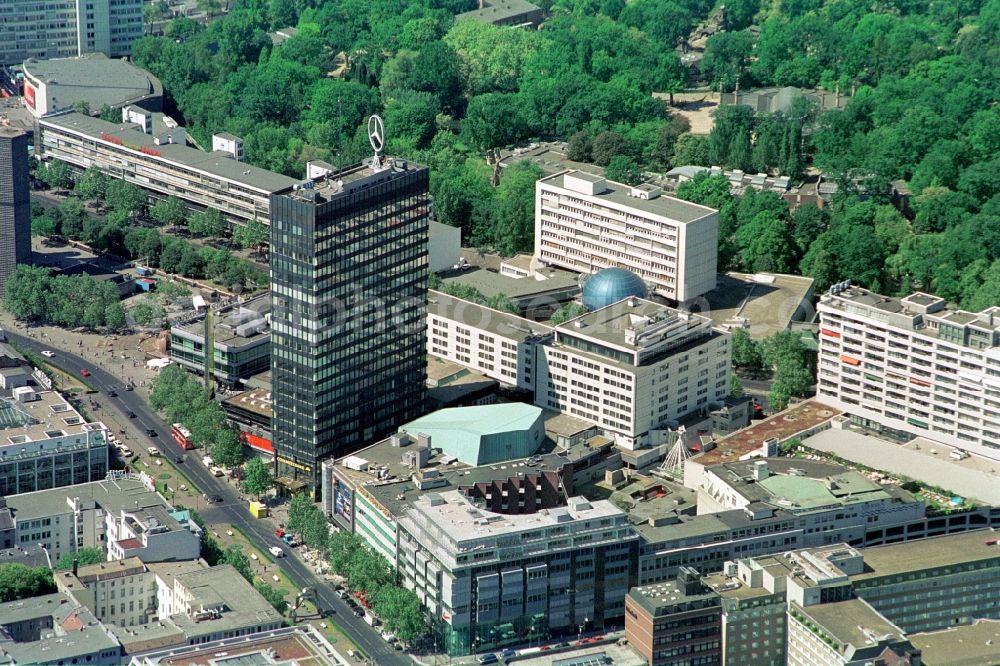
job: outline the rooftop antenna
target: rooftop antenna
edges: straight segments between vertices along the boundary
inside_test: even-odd
[[[374,155],[371,161],[371,170],[376,171],[380,170],[383,166],[382,159],[382,153],[384,149],[385,139],[385,134],[384,123],[380,116],[376,115],[371,115],[368,120],[368,135],[370,144],[374,151]]]

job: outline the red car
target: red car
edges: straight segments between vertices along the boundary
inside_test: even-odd
[[[91,373],[90,372],[90,371],[86,369],[81,369],[80,374],[84,377],[89,377]]]
[[[285,531],[284,530],[280,528],[275,530],[274,534],[277,538],[281,538],[285,535]]]

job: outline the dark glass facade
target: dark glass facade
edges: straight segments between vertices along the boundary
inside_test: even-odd
[[[29,137],[25,132],[9,128],[0,128],[0,292],[5,282],[18,263],[30,263],[31,259],[30,204],[29,197]]]
[[[399,164],[374,172],[366,165],[349,170],[313,188],[271,197],[272,379],[273,409],[272,434],[279,480],[285,477],[319,488],[319,463],[327,457],[343,455],[393,431],[402,424],[422,414],[425,393],[428,214],[428,170],[423,167]]]

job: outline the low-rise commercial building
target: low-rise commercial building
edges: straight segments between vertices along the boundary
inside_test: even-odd
[[[87,422],[58,392],[51,390],[39,390],[31,386],[20,386],[12,390],[13,397],[0,398],[0,496],[11,496],[41,490],[91,482],[104,479],[108,472],[108,456],[107,427],[101,422]]]
[[[977,314],[948,308],[942,298],[918,292],[904,298],[886,297],[842,282],[823,295],[818,308],[820,317],[817,400],[842,410],[862,425],[899,438],[921,436],[1000,461],[1000,310],[995,306]]]
[[[88,608],[61,593],[55,593],[0,604],[0,664],[7,665],[29,664],[43,666],[61,666],[65,664],[118,664],[122,647],[112,634],[94,616]]]
[[[676,302],[688,302],[715,288],[716,282],[719,216],[716,210],[660,194],[661,188],[649,184],[632,187],[581,171],[567,170],[540,179],[536,185],[535,218],[535,252],[538,259],[546,264],[588,274],[604,268],[619,267],[634,272],[651,285],[655,293]]]
[[[224,152],[207,152],[178,143],[162,141],[134,122],[114,123],[76,113],[67,113],[39,119],[39,136],[36,142],[36,157],[43,159],[59,159],[79,169],[95,166],[110,177],[123,179],[160,196],[176,196],[197,209],[215,208],[234,221],[270,220],[270,195],[291,191],[297,180],[241,162]]]
[[[116,110],[129,105],[138,105],[150,111],[162,111],[163,86],[155,76],[123,59],[110,59],[98,52],[71,58],[59,58],[46,60],[28,59],[21,65],[24,76],[24,99],[29,111],[37,118],[71,109],[78,103],[84,103],[91,112],[96,114],[106,105]]]
[[[103,481],[80,484],[67,488],[58,488],[4,497],[5,506],[0,505],[0,516],[9,515],[10,531],[0,531],[0,540],[7,542],[4,532],[11,535],[9,539],[13,547],[27,548],[40,544],[47,550],[52,562],[81,548],[97,548],[108,551],[109,516],[119,515],[123,511],[136,512],[149,507],[161,507],[169,511],[169,503],[154,490],[153,480],[145,474],[128,474],[113,472]],[[198,529],[194,522],[187,519],[186,528],[193,531]],[[9,518],[0,518],[0,523],[7,523]],[[155,553],[147,553],[151,560],[155,559]]]
[[[170,356],[173,361],[196,373],[204,375],[206,367],[206,327],[211,326],[212,330],[208,332],[214,351],[213,355],[212,372],[216,380],[228,386],[235,386],[254,375],[270,368],[270,296],[264,296],[228,309],[197,317],[193,320],[173,325],[170,330]]]
[[[239,641],[224,640],[183,647],[173,647],[146,653],[132,657],[129,666],[186,666],[217,663],[218,655],[223,652],[227,660],[243,664],[294,663],[315,666],[342,666],[348,662],[315,626],[308,624],[302,624],[294,627],[284,627],[274,630],[246,635]]]
[[[108,560],[121,560],[137,557],[149,562],[198,559],[200,551],[201,530],[186,510],[173,510],[160,504],[139,509],[124,508],[119,511],[106,513]]]

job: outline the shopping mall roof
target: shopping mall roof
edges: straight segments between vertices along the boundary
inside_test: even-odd
[[[161,97],[164,91],[159,80],[149,72],[136,66],[124,59],[110,59],[100,53],[90,53],[77,57],[44,60],[30,59],[23,62],[23,69],[29,80],[33,79],[45,85],[53,107],[50,112],[71,108],[77,102],[85,102],[91,111],[96,113],[104,106],[118,107],[152,97]]]
[[[401,426],[400,431],[413,435],[426,434],[432,436],[431,446],[470,465],[480,465],[526,457],[536,452],[545,436],[541,408],[523,403],[500,404],[442,409]]]

